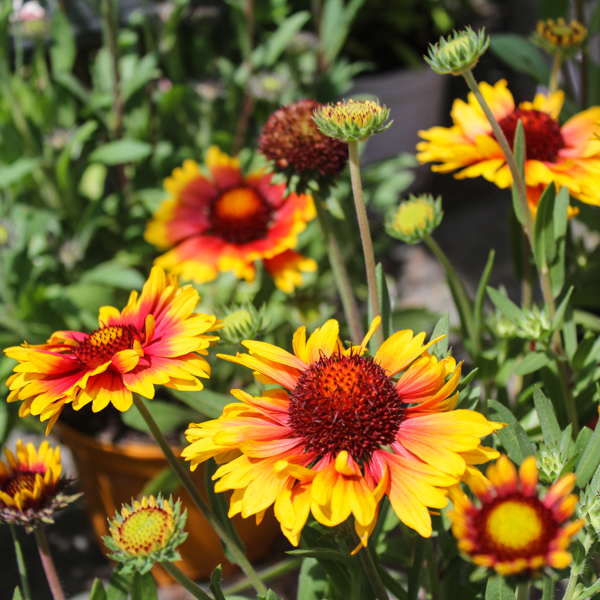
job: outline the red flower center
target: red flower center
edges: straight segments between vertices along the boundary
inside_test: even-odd
[[[143,342],[144,337],[143,333],[138,331],[136,327],[132,325],[115,325],[113,326],[103,327],[95,331],[90,335],[74,349],[74,353],[79,359],[84,364],[89,368],[95,368],[108,361],[118,352],[125,349],[132,349],[135,341]]]
[[[491,555],[498,561],[503,562],[545,556],[549,550],[550,542],[555,538],[558,527],[551,510],[544,506],[538,498],[524,496],[518,492],[497,498],[483,506],[474,518],[474,526],[477,533],[476,538],[477,547],[474,553]]]
[[[356,461],[367,458],[379,447],[393,442],[403,417],[402,401],[393,381],[386,374],[383,368],[368,358],[353,354],[349,356],[335,353],[329,357],[325,357],[313,364],[302,374],[290,395],[289,414],[289,425],[296,435],[304,439],[307,449],[317,451],[321,456],[330,453],[336,455],[345,449]]]
[[[519,118],[522,122],[525,134],[526,150],[526,160],[535,160],[551,162],[555,162],[561,149],[565,147],[565,143],[561,133],[559,123],[546,113],[541,111],[516,108],[511,114],[500,120],[499,124],[512,148],[514,149],[514,139]]]
[[[36,474],[32,472],[17,472],[4,481],[0,481],[0,489],[8,495],[14,498],[18,494],[24,491],[33,492],[35,487]]]
[[[214,200],[210,213],[212,228],[212,233],[234,244],[242,244],[266,237],[272,213],[272,208],[264,198],[253,189],[240,187],[227,190]]]

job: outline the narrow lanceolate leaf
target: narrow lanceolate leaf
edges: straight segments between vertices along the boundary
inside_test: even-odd
[[[153,575],[149,572],[142,575],[138,572],[134,572],[132,580],[130,594],[131,592],[131,600],[158,600],[156,585]]]
[[[483,304],[485,299],[485,293],[489,279],[493,266],[495,255],[495,250],[491,249],[489,256],[484,270],[478,287],[474,309],[474,332],[476,336],[480,335],[483,308]]]
[[[514,150],[515,158],[520,173],[524,180],[524,166],[526,155],[526,151],[524,129],[521,120],[519,119],[515,133],[514,142]],[[525,217],[523,213],[523,208],[517,192],[516,186],[513,183],[512,191],[513,207],[517,218],[521,225],[525,225]]]
[[[525,375],[537,371],[551,362],[551,359],[543,352],[533,352],[525,356],[526,357],[515,367],[515,374],[520,375]]]
[[[524,460],[523,451],[519,442],[519,438],[517,434],[517,427],[521,427],[511,411],[499,402],[495,400],[488,400],[488,404],[489,408],[492,412],[491,416],[497,421],[507,424],[507,426],[497,432],[500,441],[510,459],[519,466]]]
[[[553,332],[558,329],[561,325],[567,309],[571,295],[574,289],[574,286],[571,286],[568,291],[561,303],[557,309],[554,317],[551,323],[550,329],[552,333]]]
[[[581,488],[583,488],[593,476],[600,463],[600,428],[597,428],[591,436],[587,447],[579,463],[576,471],[577,479],[577,485]]]
[[[487,291],[490,298],[493,303],[504,316],[515,325],[519,326],[523,318],[523,313],[506,295],[490,287],[486,287]]]
[[[224,595],[221,589],[222,575],[222,570],[221,565],[218,565],[212,573],[210,582],[209,586],[215,600],[226,600]]]
[[[554,231],[554,224],[553,220],[556,195],[556,189],[553,182],[547,186],[540,199],[536,215],[534,231],[534,258],[539,268],[544,268],[551,263],[554,258],[556,250]]]
[[[503,577],[499,575],[496,575],[489,578],[486,588],[485,600],[514,600],[514,592],[508,585]]]
[[[442,359],[446,357],[448,353],[449,341],[449,330],[450,326],[449,321],[449,312],[446,312],[438,321],[435,326],[432,334],[430,340],[432,340],[440,336],[444,335],[445,337],[434,345],[430,347],[429,351],[435,355],[438,359]]]
[[[544,438],[544,442],[548,445],[559,445],[561,440],[561,431],[553,409],[551,403],[538,386],[534,386],[533,397],[534,403]]]
[[[95,579],[90,593],[89,600],[107,600],[106,592],[102,583],[99,579]]]

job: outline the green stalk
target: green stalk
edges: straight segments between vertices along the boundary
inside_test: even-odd
[[[443,596],[443,593],[439,577],[437,562],[433,545],[432,538],[425,539],[425,551],[426,565],[430,586],[431,600],[442,600]]]
[[[191,579],[177,567],[174,563],[167,561],[161,561],[159,564],[169,572],[177,582],[195,598],[198,600],[213,600],[213,598],[205,592]]]
[[[41,524],[37,523],[33,530],[37,544],[41,560],[52,595],[54,600],[65,600],[64,592],[61,585],[53,562],[45,533]]]
[[[358,142],[354,141],[348,142],[349,152],[349,161],[352,186],[364,254],[370,303],[372,312],[371,317],[374,318],[381,315],[380,304],[376,278],[376,267],[371,236],[362,187],[360,172],[358,148]],[[376,347],[380,347],[384,340],[382,327],[375,331],[373,338]]]
[[[389,600],[387,590],[380,577],[378,572],[370,550],[368,547],[364,547],[359,550],[358,555],[360,558],[364,569],[371,586],[371,588],[377,600]],[[358,543],[359,539],[356,534],[356,540]]]
[[[133,392],[133,402],[149,428],[151,433],[163,452],[169,464],[196,505],[221,539],[227,546],[231,554],[250,580],[257,591],[262,594],[266,594],[268,590],[255,571],[245,555],[228,533],[197,490],[189,475],[175,455],[141,397]]]
[[[461,318],[464,322],[462,323],[467,334],[472,343],[473,355],[477,357],[480,352],[480,341],[478,336],[475,332],[472,310],[472,303],[464,285],[454,270],[450,262],[440,247],[430,235],[426,235],[423,239],[432,252],[444,268],[448,282],[454,297]]]
[[[530,581],[525,581],[517,584],[516,595],[516,600],[529,600],[530,596]]]
[[[357,303],[338,243],[336,238],[327,212],[323,205],[323,201],[319,193],[313,191],[314,202],[321,231],[326,243],[330,263],[347,322],[350,330],[351,339],[355,343],[362,341],[364,335]]]
[[[31,594],[27,576],[27,570],[20,543],[15,526],[11,523],[8,523],[13,541],[18,568],[21,585],[21,589],[24,600],[31,600]]]
[[[562,55],[557,53],[554,57],[552,69],[550,78],[549,83],[549,94],[553,94],[559,89],[558,80],[558,75],[560,71],[562,63]]]
[[[572,568],[569,578],[567,588],[563,597],[563,600],[572,600],[576,586],[577,586],[579,574],[579,570],[575,568]]]
[[[281,561],[270,567],[259,572],[259,576],[263,582],[275,579],[300,568],[303,560],[302,558],[290,558]],[[234,595],[247,589],[252,586],[251,582],[246,578],[245,578],[227,587],[222,590],[225,596]]]

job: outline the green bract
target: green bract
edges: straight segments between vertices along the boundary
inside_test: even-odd
[[[332,105],[323,106],[313,113],[313,118],[318,128],[323,134],[344,142],[362,141],[389,128],[393,121],[387,122],[390,110],[374,101],[355,101],[351,99]]]
[[[220,331],[222,339],[231,344],[238,344],[247,339],[253,339],[257,336],[265,332],[268,327],[269,323],[264,314],[264,305],[258,310],[249,302],[245,302],[240,305],[234,305],[233,307],[225,309],[226,315],[223,320],[223,329]]]
[[[454,32],[454,36],[447,39],[441,37],[438,43],[430,45],[428,52],[429,56],[424,56],[424,59],[436,73],[459,75],[473,68],[479,59],[485,53],[491,40],[485,34],[485,28],[476,33],[468,26],[464,31]]]
[[[114,521],[109,520],[110,536],[104,536],[103,541],[111,552],[108,556],[121,564],[120,573],[128,573],[136,571],[142,574],[148,572],[156,562],[172,562],[181,560],[179,553],[174,549],[187,539],[187,533],[183,531],[188,511],[181,512],[181,503],[179,499],[174,505],[172,499],[164,500],[159,493],[157,499],[153,496],[145,497],[141,501],[133,501],[131,505],[123,505],[120,515],[117,511]]]
[[[407,200],[401,202],[399,206],[389,214],[385,224],[386,230],[390,236],[410,244],[418,243],[426,236],[431,234],[434,229],[441,223],[443,212],[441,208],[441,197],[435,198],[427,194],[416,197],[412,196]]]

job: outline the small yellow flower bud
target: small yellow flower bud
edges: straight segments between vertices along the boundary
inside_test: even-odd
[[[386,229],[389,235],[410,244],[417,243],[432,232],[440,223],[443,215],[441,208],[441,198],[433,199],[432,195],[423,195],[418,197],[411,196],[408,200],[402,202],[388,217],[386,224]]]

